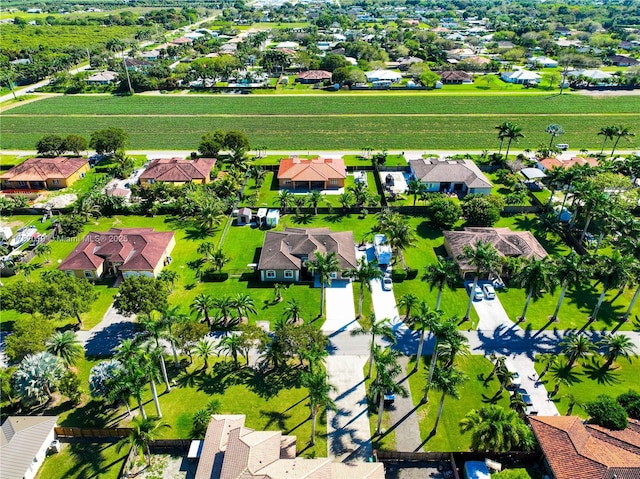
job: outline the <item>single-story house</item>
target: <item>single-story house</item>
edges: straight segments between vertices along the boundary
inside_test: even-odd
[[[369,82],[388,81],[392,83],[398,83],[402,79],[402,75],[397,72],[386,70],[373,70],[375,71],[366,72],[365,74],[368,83]]]
[[[473,75],[461,70],[448,70],[437,73],[440,75],[441,79],[440,81],[444,84],[473,84]]]
[[[261,281],[286,282],[296,282],[305,278],[308,272],[307,261],[314,258],[317,251],[323,254],[335,252],[342,270],[357,268],[353,235],[352,231],[336,232],[331,232],[329,228],[312,228],[308,229],[294,228],[285,228],[285,231],[268,231],[265,236],[258,264]],[[342,278],[342,272],[331,273],[334,278]]]
[[[605,83],[612,79],[613,75],[607,72],[602,71],[597,69],[589,69],[585,70],[575,70],[568,72],[567,76],[574,78],[582,77],[586,79],[591,83]]]
[[[429,192],[453,192],[465,194],[490,194],[492,186],[491,182],[482,172],[472,160],[441,160],[437,158],[424,159],[410,160],[409,165],[412,177],[418,180],[424,184]]]
[[[144,70],[154,65],[152,62],[144,59],[140,59],[128,57],[127,56],[124,60],[127,69],[131,71],[137,71]]]
[[[296,82],[307,84],[313,84],[320,83],[324,81],[331,81],[332,77],[332,73],[327,71],[321,70],[309,70],[300,73],[296,78]]]
[[[48,449],[55,437],[55,427],[59,416],[8,416],[0,428],[0,457],[2,457],[2,464],[0,468],[0,479],[33,479],[44,461]]]
[[[574,479],[578,478],[589,479],[632,479],[640,477],[640,421],[630,419],[628,427],[624,430],[616,431],[585,422],[578,416],[531,416],[529,419],[531,427],[544,454],[546,470],[555,479]]]
[[[154,159],[141,174],[139,178],[140,184],[144,186],[157,182],[165,182],[180,185],[187,183],[205,184],[211,182],[210,174],[216,163],[216,158],[199,158],[192,160],[188,160],[177,158]]]
[[[193,43],[193,39],[185,36],[183,36],[173,40],[169,43],[180,46],[181,45],[190,45]]]
[[[284,42],[279,42],[275,47],[275,49],[283,49],[294,50],[298,50],[300,47],[299,43],[291,41],[282,41]]]
[[[80,243],[57,268],[69,275],[92,280],[99,279],[104,275],[113,276],[120,274],[125,278],[131,276],[140,276],[157,277],[165,265],[171,261],[170,254],[175,246],[174,232],[158,232],[151,228],[113,228],[105,232],[92,232],[86,235]]]
[[[53,158],[32,158],[28,159],[22,163],[13,167],[1,175],[0,178],[2,189],[32,189],[36,190],[45,189],[56,189],[68,187],[76,181],[84,177],[90,168],[87,158],[69,157],[55,157]]]
[[[573,157],[569,159],[562,159],[555,157],[545,158],[541,160],[537,160],[537,167],[544,171],[550,170],[555,167],[556,168],[561,168],[566,169],[570,168],[575,165],[588,165],[592,167],[598,166],[598,162],[597,158],[590,157],[586,158],[580,157]]]
[[[117,80],[119,75],[117,72],[106,70],[108,71],[98,72],[93,74],[86,79],[87,84],[92,85],[106,85],[112,83]]]
[[[304,458],[296,457],[296,437],[283,435],[281,431],[256,431],[245,426],[246,415],[212,415],[203,442],[195,442],[194,455],[198,462],[194,479],[236,479],[241,477],[246,479],[343,479],[347,477],[361,479],[384,479],[384,465],[380,462],[357,462],[347,463],[337,462],[330,458]]]
[[[336,189],[344,187],[344,183],[346,176],[346,167],[343,159],[318,158],[314,159],[286,158],[280,161],[277,177],[280,188],[295,189]]]
[[[508,228],[476,227],[466,227],[461,231],[443,231],[445,248],[450,257],[457,263],[463,276],[476,271],[476,267],[463,260],[458,259],[463,253],[464,246],[468,245],[473,246],[478,242],[491,243],[502,257],[518,257],[542,259],[547,256],[547,252],[530,231],[513,231]]]
[[[640,62],[634,58],[622,55],[615,55],[607,57],[610,62],[611,61],[612,65],[617,66],[634,66],[639,64]]]
[[[516,70],[509,72],[501,72],[501,79],[507,83],[522,84],[539,83],[541,80],[541,75],[535,72],[524,70]]]
[[[551,58],[544,56],[539,56],[537,57],[533,57],[529,59],[529,64],[538,66],[542,68],[558,68],[558,62]]]
[[[462,60],[473,57],[475,53],[472,49],[468,48],[458,48],[454,49],[445,51],[446,56],[451,59]]]
[[[140,55],[143,59],[150,61],[156,61],[160,56],[161,55],[160,50],[154,49],[153,50],[145,51],[141,52]]]
[[[473,56],[465,59],[466,62],[471,62],[477,65],[487,65],[491,63],[491,61],[489,58],[477,55]]]
[[[411,65],[419,63],[423,63],[424,61],[423,59],[416,57],[410,56],[408,57],[404,57],[398,58],[397,64],[398,62],[397,68],[402,71],[407,71],[411,66]]]

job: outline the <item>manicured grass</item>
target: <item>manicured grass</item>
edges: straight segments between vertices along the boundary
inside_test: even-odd
[[[581,404],[595,399],[598,395],[605,394],[616,397],[632,388],[640,393],[640,364],[635,357],[632,362],[623,358],[614,363],[613,369],[606,371],[601,368],[605,361],[599,355],[592,358],[580,361],[573,367],[570,377],[571,385],[561,385],[558,394],[553,400],[556,404],[560,414],[565,414],[569,406],[568,394],[572,394]],[[542,381],[548,391],[552,391],[556,384],[551,371],[543,377]],[[585,418],[589,417],[579,403],[573,410],[573,414]],[[535,367],[538,374],[542,372],[544,366],[537,357]]]
[[[47,457],[36,478],[41,479],[117,479],[130,448],[124,447],[118,452],[116,443],[100,443],[78,442],[76,443],[63,443],[61,452]]]
[[[445,398],[444,407],[437,433],[423,444],[424,451],[467,451],[470,447],[470,433],[460,434],[458,423],[471,409],[477,409],[490,404],[496,404],[505,408],[509,408],[509,394],[505,389],[499,397],[494,397],[500,388],[496,378],[492,379],[485,388],[479,377],[488,375],[492,368],[491,362],[482,356],[473,355],[461,360],[459,366],[469,378],[459,389],[460,397],[459,401],[450,397]],[[429,402],[425,405],[421,405],[416,411],[419,421],[421,437],[423,441],[428,438],[434,426],[440,399],[441,393],[432,390],[429,394]],[[414,403],[417,406],[422,398],[428,372],[429,357],[426,357],[425,363],[416,374],[409,376],[409,382]],[[408,364],[408,370],[412,369],[413,361]]]
[[[534,148],[549,137],[544,131],[550,120],[568,126],[562,140],[585,148],[597,148],[601,142],[597,134],[603,124],[624,124],[632,130],[640,130],[640,119],[633,115],[639,109],[640,99],[613,97],[604,99],[582,96],[565,95],[541,101],[541,96],[517,95],[432,97],[428,95],[411,95],[411,101],[397,101],[396,95],[295,96],[249,96],[234,98],[218,96],[206,97],[166,97],[138,96],[131,98],[109,97],[58,97],[28,104],[8,111],[3,120],[2,148],[32,148],[38,138],[47,133],[90,135],[94,130],[116,125],[130,132],[129,148],[195,148],[203,134],[214,129],[245,131],[253,144],[261,144],[270,149],[346,149],[368,145],[375,148],[434,149],[495,148],[497,144],[494,126],[506,119],[520,125],[526,137],[517,145],[522,148]],[[58,119],[53,124],[43,113]],[[173,115],[185,115],[178,123]]]
[[[384,435],[375,436],[373,439],[373,448],[377,450],[393,451],[396,450],[396,433],[388,407],[384,407],[383,412],[382,424],[381,429],[387,431]],[[369,401],[369,415],[368,413],[371,435],[375,434],[377,426],[378,418],[379,404]],[[365,380],[366,389],[369,391],[370,387],[376,376],[376,369],[374,364],[371,377]],[[363,369],[365,379],[368,371],[368,361]]]

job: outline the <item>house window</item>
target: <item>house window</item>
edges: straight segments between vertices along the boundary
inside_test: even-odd
[[[287,179],[287,180],[284,181],[284,184],[287,185],[291,185],[292,183],[292,181]]]
[[[266,273],[266,278],[269,279],[275,279],[276,277],[276,272],[273,270],[267,270]]]
[[[331,274],[331,278],[333,279],[337,279],[337,276],[338,278],[337,272],[332,272]]]
[[[75,275],[73,271],[69,270],[65,271],[66,275],[72,277],[76,276]]]
[[[294,277],[294,272],[291,270],[285,270],[284,273],[284,278],[287,279],[293,279]]]
[[[27,183],[24,181],[18,181],[18,185],[21,187],[26,187]]]
[[[85,278],[89,279],[93,279],[94,275],[92,271],[89,271],[85,270],[84,273]]]
[[[60,185],[60,180],[58,179],[53,179],[52,182],[55,185]]]
[[[154,179],[150,179],[146,181],[148,182],[146,183],[151,184],[155,183],[155,180]]]
[[[338,185],[338,179],[334,178],[331,178],[330,181],[330,185]]]

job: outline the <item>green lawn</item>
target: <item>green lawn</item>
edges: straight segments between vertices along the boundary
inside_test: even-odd
[[[48,456],[36,477],[40,479],[118,479],[129,449],[124,447],[118,452],[116,443],[101,443],[80,442],[76,443],[63,443],[61,452]]]
[[[575,365],[570,374],[565,376],[570,380],[570,385],[561,385],[558,394],[553,400],[556,404],[560,414],[565,414],[569,406],[568,394],[572,394],[581,403],[593,400],[600,394],[605,394],[616,397],[632,388],[640,393],[640,365],[636,357],[632,362],[625,359],[621,359],[614,363],[614,368],[605,372],[601,367],[605,362],[599,355],[592,358],[580,361]],[[543,377],[542,381],[548,391],[552,391],[556,383],[553,377],[552,370]],[[588,416],[582,407],[578,404],[573,410],[573,414],[587,418]],[[544,366],[537,357],[535,367],[539,375],[542,371]]]
[[[23,48],[37,48],[41,46],[47,46],[53,48],[63,48],[73,45],[82,48],[102,44],[111,39],[132,39],[139,27],[135,25],[129,26],[110,25],[107,29],[101,25],[25,25],[1,24],[0,29],[0,48],[4,49]]]
[[[506,119],[522,126],[525,137],[518,145],[522,148],[533,148],[549,139],[544,129],[551,120],[566,126],[563,140],[583,148],[597,148],[601,144],[597,133],[603,124],[624,124],[634,131],[640,129],[640,120],[635,113],[640,107],[640,100],[635,97],[612,97],[605,99],[576,95],[566,95],[550,97],[535,95],[466,95],[434,96],[427,94],[410,95],[412,101],[398,101],[396,94],[352,95],[327,96],[282,95],[278,96],[250,95],[233,98],[220,96],[204,97],[139,96],[129,97],[56,97],[32,103],[7,111],[3,118],[2,148],[32,148],[38,138],[47,133],[90,135],[94,130],[116,125],[130,132],[129,148],[196,148],[203,134],[218,128],[245,131],[252,143],[265,145],[269,149],[347,149],[368,146],[375,148],[422,149],[493,148],[497,146],[494,126]],[[185,115],[178,124],[174,118],[175,114]]]
[[[463,360],[459,366],[469,378],[459,389],[461,399],[457,400],[449,397],[445,399],[444,407],[437,433],[423,444],[424,451],[467,451],[470,447],[470,433],[460,434],[458,425],[459,421],[472,409],[479,409],[485,405],[496,404],[505,408],[509,407],[509,394],[506,390],[498,397],[494,397],[500,386],[495,378],[485,387],[482,381],[478,379],[479,375],[489,375],[493,365],[483,356],[473,355]],[[429,402],[425,405],[420,405],[416,413],[419,420],[421,437],[423,441],[428,438],[434,426],[441,394],[432,390],[429,395]],[[422,397],[428,371],[428,362],[430,358],[426,357],[426,363],[417,373],[410,376],[409,382],[414,403],[417,407]],[[408,367],[409,371],[414,363],[410,362]]]

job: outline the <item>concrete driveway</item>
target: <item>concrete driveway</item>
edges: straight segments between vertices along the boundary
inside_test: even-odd
[[[345,280],[333,280],[331,286],[325,289],[326,299],[326,320],[322,327],[323,332],[328,333],[338,331],[348,331],[359,327],[356,318],[352,282]]]

